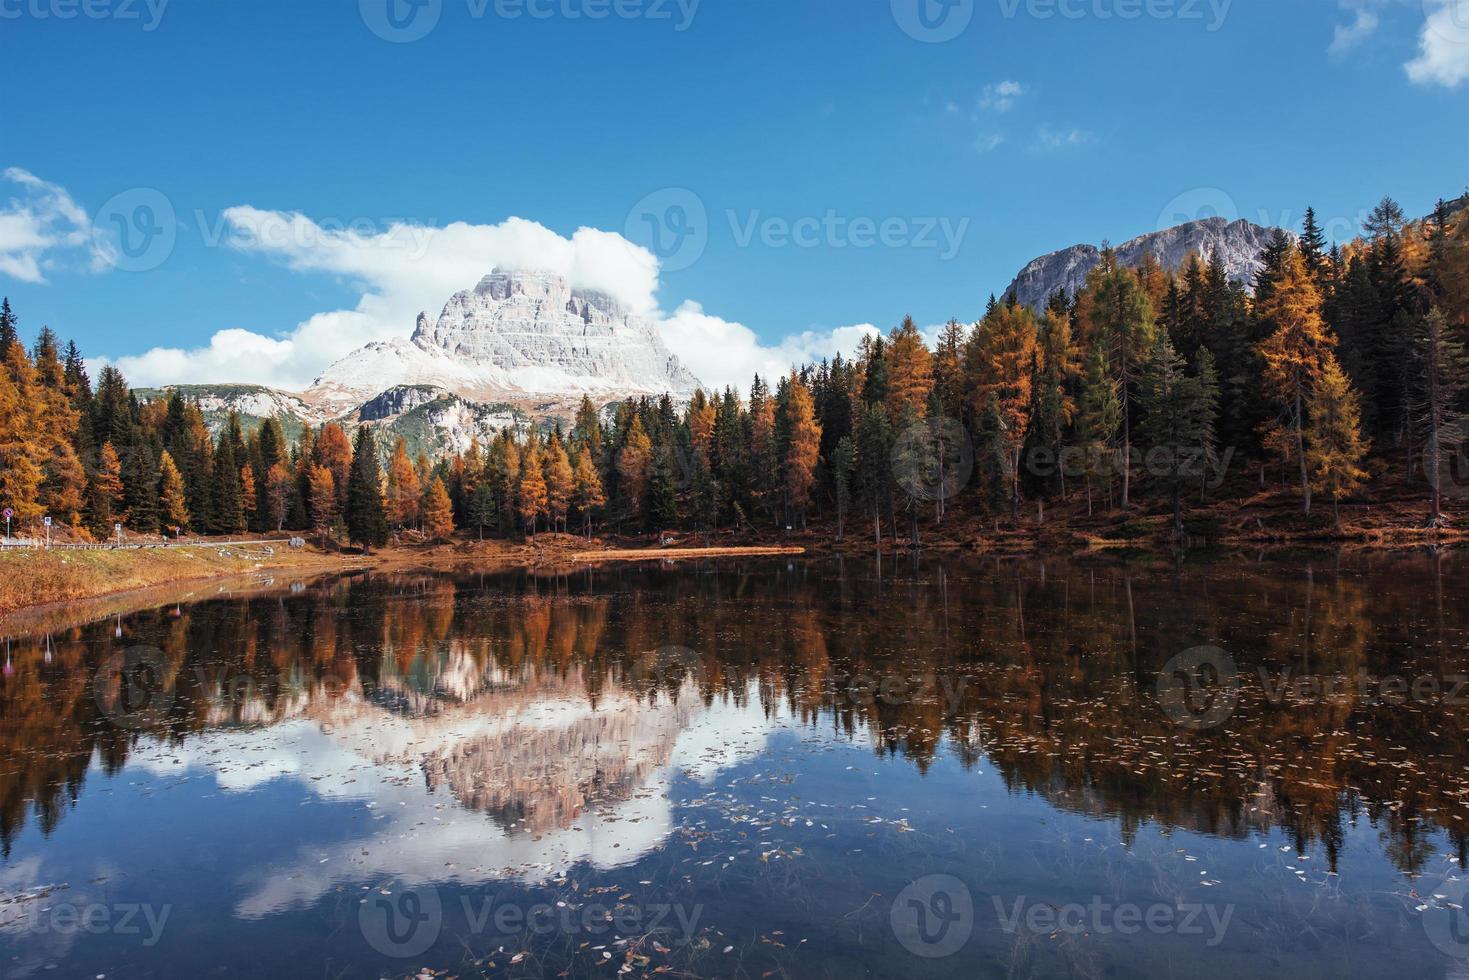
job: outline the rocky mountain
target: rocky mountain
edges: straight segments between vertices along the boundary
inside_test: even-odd
[[[667,349],[652,322],[635,315],[605,293],[572,289],[564,277],[550,273],[493,271],[473,289],[454,294],[436,319],[421,313],[411,339],[371,344],[332,364],[304,395],[305,400],[333,414],[346,411],[393,387],[433,385],[474,403],[505,403],[547,410],[575,408],[584,394],[603,402],[631,396],[672,394],[677,399],[689,398],[699,383]]]
[[[1196,252],[1208,259],[1217,251],[1221,254],[1230,279],[1250,289],[1260,265],[1259,255],[1275,231],[1244,220],[1231,221],[1216,216],[1140,236],[1115,247],[1122,265],[1135,266],[1150,252],[1165,269],[1175,269],[1182,265],[1190,254]],[[1077,245],[1036,258],[1022,269],[1007,289],[1005,295],[1015,294],[1019,302],[1039,310],[1059,288],[1073,296],[1085,283],[1087,274],[1100,263],[1101,249],[1092,245]]]
[[[499,430],[571,419],[585,394],[601,407],[629,397],[672,395],[678,402],[689,399],[700,383],[667,349],[652,322],[635,315],[605,293],[572,289],[564,277],[550,273],[492,271],[473,289],[454,294],[436,319],[421,313],[411,339],[369,344],[336,362],[301,395],[254,385],[190,385],[140,391],[143,400],[161,398],[176,390],[200,404],[208,424],[217,432],[234,410],[248,430],[269,417],[278,418],[292,440],[303,426],[337,422],[351,431],[364,424],[383,430],[383,449],[402,436],[412,453],[438,454],[463,450],[477,437],[484,444]]]

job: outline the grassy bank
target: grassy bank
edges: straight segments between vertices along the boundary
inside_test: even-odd
[[[0,552],[0,616],[24,609],[171,584],[242,575],[272,570],[328,571],[343,564],[341,558],[277,548],[272,556],[259,547],[237,549],[223,548],[129,549],[86,551],[43,551],[13,550]]]

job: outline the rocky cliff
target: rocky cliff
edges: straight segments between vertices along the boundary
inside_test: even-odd
[[[551,273],[493,271],[473,289],[454,294],[436,319],[421,313],[412,339],[371,344],[335,362],[308,390],[304,398],[330,412],[341,412],[400,386],[435,386],[474,403],[501,402],[520,405],[573,406],[586,394],[601,402],[630,396],[670,394],[679,399],[690,397],[699,383],[667,349],[652,322],[632,313],[607,294],[572,289],[565,278]]]
[[[1249,289],[1260,266],[1259,256],[1274,231],[1244,220],[1230,222],[1223,218],[1215,217],[1140,236],[1115,247],[1122,265],[1135,266],[1150,252],[1165,269],[1175,269],[1182,265],[1192,252],[1209,259],[1216,251],[1221,254],[1229,277]],[[1077,245],[1040,257],[1027,264],[1010,284],[1005,295],[1014,294],[1021,304],[1040,309],[1059,288],[1073,296],[1085,283],[1086,275],[1100,263],[1101,249],[1092,245]]]

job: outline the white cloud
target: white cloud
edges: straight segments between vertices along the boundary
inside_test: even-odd
[[[1005,142],[1006,138],[1003,134],[982,134],[975,139],[973,144],[976,151],[982,154],[989,153],[996,149]]]
[[[808,331],[788,336],[775,345],[767,345],[747,326],[706,313],[700,304],[688,300],[661,323],[661,332],[669,347],[706,387],[717,390],[730,386],[745,392],[756,374],[769,381],[787,373],[794,367],[840,353],[846,358],[856,350],[862,338],[879,332],[875,326],[868,324],[839,327],[824,331]]]
[[[275,257],[295,271],[336,274],[363,291],[355,308],[321,312],[276,337],[241,329],[222,329],[199,348],[160,347],[114,361],[132,383],[145,387],[181,383],[254,383],[301,391],[332,362],[366,343],[409,336],[420,311],[436,312],[451,294],[473,286],[491,268],[543,269],[564,274],[575,287],[606,291],[639,313],[655,318],[669,347],[707,387],[746,389],[755,373],[771,379],[799,364],[840,353],[851,355],[863,335],[877,331],[870,324],[804,332],[767,346],[750,327],[707,314],[697,302],[685,303],[669,317],[657,310],[658,262],[649,252],[614,233],[583,227],[567,239],[534,222],[514,217],[494,226],[455,223],[443,228],[398,224],[378,232],[331,227],[300,214],[238,207],[225,211],[229,246],[244,252]]]
[[[1428,16],[1419,36],[1419,55],[1405,66],[1409,78],[1416,84],[1427,85],[1436,84],[1455,89],[1469,78],[1469,0],[1425,0]]]
[[[1054,150],[1064,149],[1089,144],[1096,140],[1096,134],[1080,128],[1057,128],[1042,126],[1037,134],[1037,144],[1041,149]]]
[[[1010,111],[1027,89],[1022,83],[1012,80],[1005,80],[999,82],[986,85],[981,94],[979,104],[981,109],[991,110],[1002,113]]]
[[[336,274],[363,291],[355,308],[318,313],[280,336],[270,337],[242,329],[221,329],[201,349],[157,348],[115,360],[132,383],[145,386],[179,383],[255,383],[296,390],[303,389],[332,362],[366,343],[409,336],[420,311],[436,312],[452,293],[472,287],[490,269],[541,269],[564,274],[575,287],[605,291],[640,313],[652,314],[656,309],[658,263],[651,253],[616,234],[582,227],[567,239],[535,222],[513,217],[496,225],[453,224],[440,228],[398,222],[381,231],[312,220],[304,215],[239,206],[225,211],[225,243],[240,251],[279,259],[295,271]]]
[[[0,172],[0,179],[14,187],[13,195],[0,209],[0,273],[24,282],[45,283],[47,271],[55,267],[57,253],[82,248],[87,249],[91,267],[98,268],[106,263],[92,245],[91,220],[63,187],[45,181],[23,169],[12,167]]]
[[[1342,11],[1351,15],[1351,23],[1337,24],[1329,51],[1332,56],[1340,57],[1355,49],[1377,32],[1380,25],[1380,16],[1371,7],[1375,0],[1341,0]]]

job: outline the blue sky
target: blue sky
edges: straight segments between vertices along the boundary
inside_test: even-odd
[[[0,0],[0,62],[8,77],[0,138],[0,284],[30,332],[47,322],[91,356],[118,359],[138,382],[251,380],[296,387],[359,342],[412,331],[412,315],[473,284],[484,261],[565,266],[574,279],[615,289],[666,320],[671,343],[707,374],[742,373],[852,342],[852,325],[973,319],[1027,259],[1078,242],[1119,241],[1180,219],[1216,212],[1294,226],[1309,203],[1343,236],[1384,192],[1418,215],[1469,182],[1469,0],[949,0],[727,0],[426,0],[416,9],[405,0],[85,0]],[[120,249],[116,222],[159,230],[137,256]],[[641,250],[661,227],[662,269]]]

